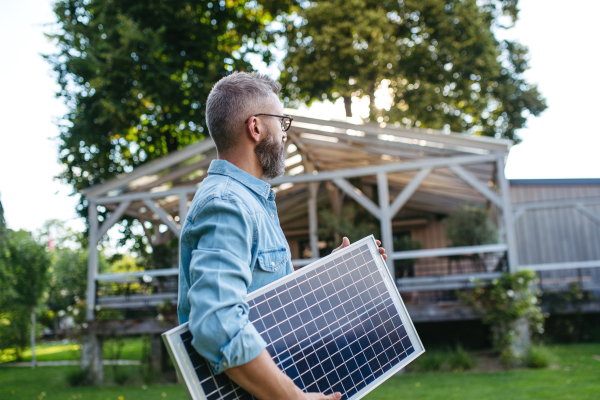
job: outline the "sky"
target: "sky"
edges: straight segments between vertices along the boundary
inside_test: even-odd
[[[505,173],[508,179],[600,178],[600,124],[596,121],[600,110],[600,90],[598,44],[600,28],[596,18],[600,13],[600,0],[570,0],[567,10],[562,0],[521,0],[519,20],[514,28],[502,34],[507,38],[515,39],[530,48],[530,70],[526,72],[527,81],[537,84],[549,107],[539,118],[530,118],[525,129],[518,132],[523,142],[511,148]],[[48,65],[39,54],[53,53],[55,47],[42,35],[51,29],[43,25],[54,21],[50,1],[46,0],[3,1],[0,17],[0,121],[0,195],[9,229],[37,230],[48,219],[66,220],[74,229],[83,229],[83,221],[76,216],[77,196],[70,196],[72,188],[53,178],[62,171],[57,159],[57,128],[53,121],[67,112],[64,104],[54,96],[57,85]],[[322,104],[308,111],[315,116],[344,118],[343,105]]]

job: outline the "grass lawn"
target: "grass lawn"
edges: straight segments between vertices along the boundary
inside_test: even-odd
[[[81,345],[70,341],[61,341],[57,342],[51,342],[41,343],[36,345],[36,360],[39,361],[80,360],[80,353]],[[120,359],[125,360],[141,360],[142,356],[142,342],[141,338],[122,339],[122,347]],[[112,340],[104,342],[104,359],[114,359],[114,353],[116,349],[116,342]],[[4,351],[0,355],[0,363],[16,361],[13,350],[9,349]],[[23,361],[31,361],[31,353],[30,349],[26,349],[23,353]]]
[[[414,373],[393,377],[367,396],[369,400],[424,399],[432,400],[473,399],[479,400],[496,399],[508,400],[521,399],[600,399],[600,344],[553,345],[550,348],[555,355],[552,368],[540,370],[525,369],[490,373],[468,372],[448,372]],[[74,388],[66,386],[66,376],[69,371],[73,371],[75,367],[44,367],[33,370],[26,368],[0,368],[0,399],[5,400],[37,399],[42,400],[72,400],[83,399],[100,400],[161,399],[188,399],[187,395],[183,387],[178,385],[151,385],[144,389],[141,383],[130,386],[113,386]],[[110,380],[111,368],[105,367],[107,380]],[[136,367],[118,367],[136,371]]]

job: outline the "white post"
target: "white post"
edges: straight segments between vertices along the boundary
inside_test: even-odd
[[[318,227],[317,212],[317,207],[318,183],[310,183],[308,188],[309,188],[308,210],[309,220],[309,234],[311,257],[314,258],[319,258],[318,239],[317,231]]]
[[[186,193],[182,192],[179,197],[179,221],[178,221],[181,228],[183,228],[184,223],[187,215],[188,207],[188,198]]]
[[[96,294],[96,277],[98,273],[98,248],[97,250],[98,239],[97,235],[98,231],[98,215],[96,203],[89,201],[88,212],[89,225],[88,246],[89,250],[88,259],[87,293],[86,308],[86,321],[94,321],[94,314]]]
[[[386,260],[388,268],[395,282],[394,260],[393,262],[391,255],[394,251],[393,246],[392,217],[390,212],[389,191],[387,175],[385,172],[378,172],[377,175],[380,215],[381,237],[382,244],[385,249],[388,256],[387,260]]]
[[[513,273],[518,270],[518,265],[517,243],[514,220],[512,208],[512,202],[510,192],[510,186],[505,176],[505,171],[504,155],[503,155],[497,159],[497,168],[498,180],[501,191],[502,203],[502,210],[505,226],[506,243],[508,247],[508,254],[509,272]]]
[[[35,342],[35,329],[36,321],[35,310],[32,309],[30,317],[31,319],[31,329],[30,333],[31,347],[31,367],[33,370],[36,366]]]

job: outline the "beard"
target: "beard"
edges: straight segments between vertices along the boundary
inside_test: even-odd
[[[262,179],[271,180],[277,178],[285,173],[285,166],[283,152],[284,154],[284,144],[277,142],[276,137],[271,131],[267,131],[268,135],[257,145],[254,151],[258,157],[259,163],[263,171]]]

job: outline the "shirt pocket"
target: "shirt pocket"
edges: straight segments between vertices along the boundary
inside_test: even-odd
[[[275,272],[279,270],[283,265],[285,265],[289,258],[287,250],[285,247],[279,247],[279,248],[264,250],[259,250],[258,255],[258,264],[261,270],[269,272]]]

